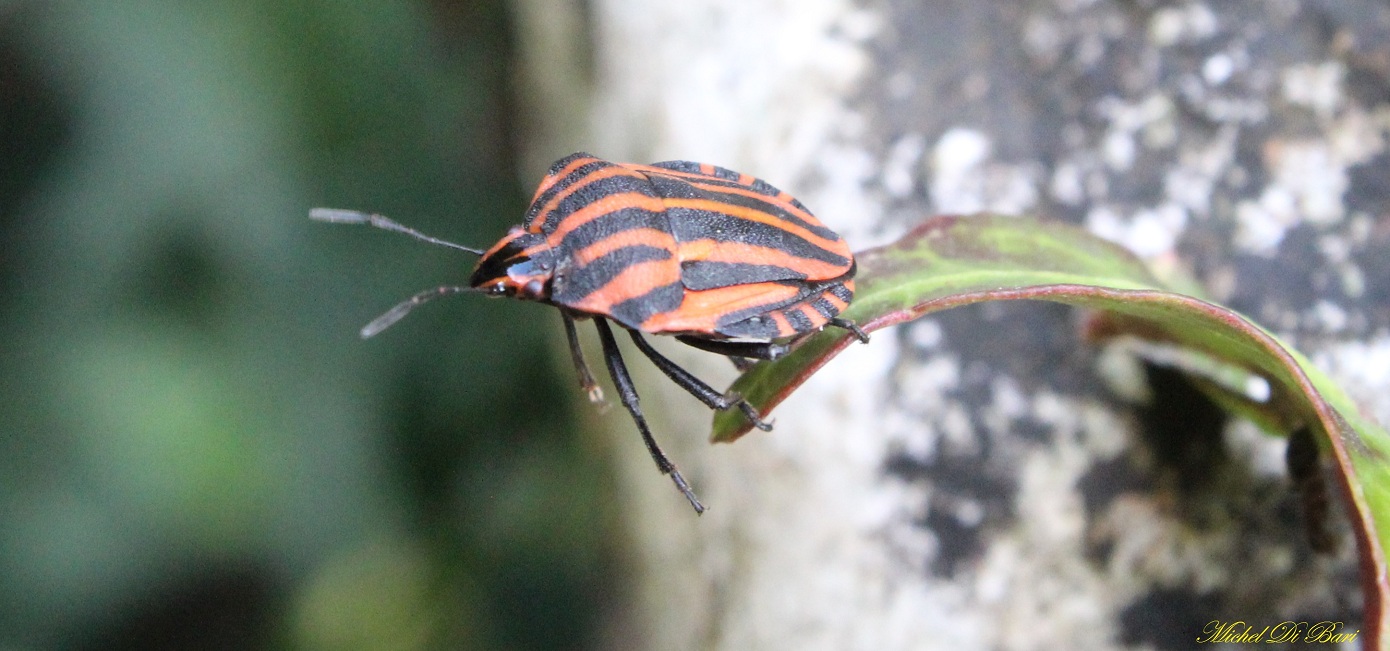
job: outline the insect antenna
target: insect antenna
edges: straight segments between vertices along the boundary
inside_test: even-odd
[[[365,224],[385,230],[402,233],[429,243],[465,251],[477,255],[482,255],[484,251],[451,242],[430,236],[403,225],[382,215],[352,210],[329,208],[312,208],[309,214],[310,219],[331,223],[356,224]]]
[[[405,316],[416,307],[431,300],[444,296],[462,293],[478,293],[482,290],[466,286],[442,286],[420,292],[393,307],[363,327],[360,332],[360,336],[364,339],[371,337],[390,327]]]

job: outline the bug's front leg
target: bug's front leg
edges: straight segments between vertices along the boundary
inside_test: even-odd
[[[580,345],[574,318],[562,311],[562,316],[572,360],[576,370],[580,386],[586,393],[591,403],[602,405],[605,403],[603,392],[595,380],[584,358]]]
[[[869,343],[870,339],[869,335],[854,322],[847,319],[837,317],[829,320],[827,324],[850,331],[860,342],[865,344]]]
[[[669,475],[676,486],[688,500],[697,513],[702,513],[705,509],[688,485],[676,467],[666,456],[654,440],[641,409],[635,387],[626,368],[610,328],[605,320],[601,318],[594,319],[599,334],[607,366],[621,401],[630,413],[653,459],[662,473]]]
[[[635,330],[628,331],[637,346],[657,367],[673,381],[710,407],[722,411],[737,406],[753,426],[764,431],[770,431],[772,426],[762,420],[756,409],[739,395],[720,393],[681,367],[659,353]]]

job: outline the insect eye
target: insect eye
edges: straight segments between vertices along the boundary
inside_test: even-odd
[[[491,295],[498,296],[504,295],[506,292],[506,285],[502,282],[498,282],[490,287],[489,292]]]

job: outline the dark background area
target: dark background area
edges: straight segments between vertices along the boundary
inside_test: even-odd
[[[356,329],[397,301],[423,288],[463,281],[472,257],[383,232],[309,222],[307,210],[320,205],[378,211],[445,239],[486,247],[519,219],[537,171],[519,169],[514,152],[525,109],[513,103],[508,15],[501,0],[329,2],[275,0],[224,3],[156,2],[80,3],[0,2],[0,384],[0,649],[427,649],[586,648],[596,644],[618,583],[603,454],[562,416],[578,394],[555,370],[557,318],[538,306],[470,297],[437,302],[372,341],[359,341]]]

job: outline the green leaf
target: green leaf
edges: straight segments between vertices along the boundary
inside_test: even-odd
[[[1166,289],[1132,253],[1074,227],[1019,218],[981,215],[933,218],[894,244],[859,253],[856,296],[844,315],[870,333],[938,310],[985,301],[1025,299],[1052,301],[1101,311],[1088,323],[1087,334],[1094,339],[1124,334],[1181,347],[1216,363],[1264,378],[1272,388],[1268,400],[1255,401],[1205,378],[1198,383],[1224,406],[1281,435],[1306,425],[1319,435],[1321,448],[1332,453],[1339,476],[1338,484],[1355,526],[1366,596],[1366,649],[1390,638],[1382,611],[1390,601],[1386,559],[1390,525],[1390,435],[1359,412],[1349,398],[1305,358],[1265,330],[1231,309]],[[851,333],[831,328],[807,338],[781,360],[756,364],[730,387],[766,415],[808,377],[854,341]],[[716,412],[712,441],[731,442],[750,429],[741,412]]]

